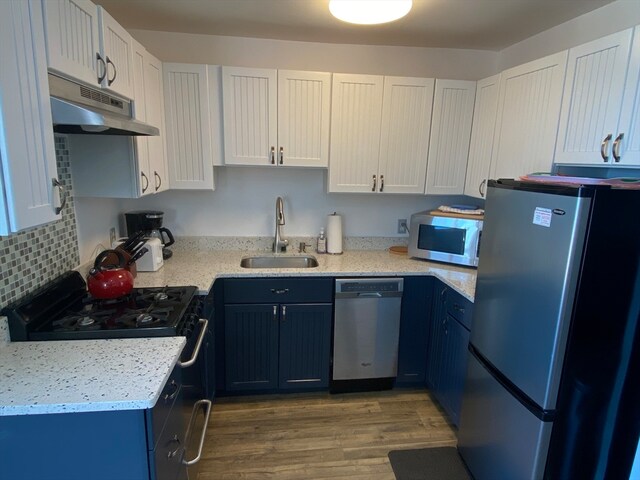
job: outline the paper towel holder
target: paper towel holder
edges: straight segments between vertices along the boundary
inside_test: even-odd
[[[327,249],[326,253],[330,255],[342,255],[344,252],[342,246],[342,216],[338,214],[334,210],[334,214],[329,214],[329,217],[335,216],[340,218],[339,228],[340,234],[340,251],[338,252],[330,252],[329,249],[330,244],[329,235],[329,225],[327,225]]]

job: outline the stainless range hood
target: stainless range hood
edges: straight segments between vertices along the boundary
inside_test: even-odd
[[[59,133],[74,134],[109,135],[140,136],[159,136],[159,129],[132,119],[132,106],[131,102],[108,94],[99,89],[85,86],[49,73],[50,96],[54,131]]]

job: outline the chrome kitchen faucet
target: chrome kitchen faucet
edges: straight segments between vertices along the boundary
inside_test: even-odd
[[[285,221],[283,205],[283,201],[282,197],[277,197],[276,202],[275,227],[275,234],[273,246],[273,253],[285,253],[289,242],[288,240],[282,238],[281,226],[285,224]]]

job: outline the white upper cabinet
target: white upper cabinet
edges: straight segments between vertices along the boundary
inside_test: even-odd
[[[44,11],[44,19],[47,57],[49,69],[65,76],[79,80],[93,86],[98,85],[126,98],[133,98],[133,74],[132,65],[133,59],[132,38],[102,7],[98,7],[88,0],[42,0]]]
[[[331,119],[331,135],[329,177],[329,192],[377,192],[379,188],[378,170],[384,81],[382,76],[342,74],[333,74],[333,81]]]
[[[474,105],[476,82],[453,80],[436,80],[430,143],[429,148],[425,193],[430,194],[462,194],[464,190],[467,161],[468,156]]]
[[[97,7],[90,0],[43,0],[45,32],[46,36],[46,50],[49,69],[77,79],[92,85],[100,84],[99,78],[104,72],[105,64],[101,62],[98,67],[99,45],[99,24]],[[100,75],[97,71],[100,66]]]
[[[615,156],[619,157],[618,152],[622,138],[618,128],[632,38],[632,28],[599,39],[569,50],[569,55],[555,159],[556,163],[567,164],[597,164],[614,165],[620,162],[614,158],[614,142],[616,149]]]
[[[276,163],[277,131],[277,70],[247,68],[223,67],[223,92],[224,130],[225,140],[224,144],[225,158],[225,165],[267,165]]]
[[[101,54],[106,66],[106,74],[102,80],[102,86],[117,94],[121,95],[127,98],[133,98],[134,92],[134,81],[132,68],[133,50],[133,40],[129,33],[113,19],[103,7],[98,7],[98,17],[100,24],[99,33]]]
[[[160,132],[159,136],[143,137],[135,137],[141,140],[145,140],[148,146],[149,164],[149,171],[152,178],[152,186],[154,194],[169,189],[169,182],[166,152],[166,134],[163,77],[163,70],[162,63],[152,55],[145,51],[144,74],[144,93],[146,101],[146,122],[158,128]]]
[[[217,67],[193,64],[164,63],[163,68],[167,142],[167,163],[169,171],[169,181],[171,189],[214,189],[213,166],[216,162],[215,153],[219,145],[219,139],[215,138],[215,131],[212,127],[211,117],[220,113],[211,110],[210,95],[219,92]]]
[[[464,192],[465,195],[478,198],[485,198],[486,192],[486,183],[489,176],[493,145],[493,136],[495,127],[498,102],[500,75],[495,75],[477,82],[471,139],[470,143]]]
[[[640,166],[640,26],[634,28],[633,43],[630,58],[625,90],[623,97],[622,107],[618,130],[618,135],[616,138],[620,137],[617,155],[620,159],[618,163],[623,166]],[[614,164],[617,160],[614,156]]]
[[[384,85],[379,165],[379,191],[390,193],[423,194],[424,190],[428,152],[434,89],[434,79],[398,77],[384,77]]]
[[[6,235],[28,228],[54,221],[60,218],[58,190],[55,186],[57,174],[47,75],[47,66],[42,28],[42,8],[39,2],[21,0],[2,0],[0,6],[0,114],[0,235]]]
[[[567,50],[559,53],[506,70],[501,73],[498,108],[491,165],[491,178],[514,178],[536,172],[547,172],[551,171],[558,126],[567,58]]]
[[[331,74],[322,72],[284,71],[236,67],[222,67],[223,83],[225,165],[261,165],[326,167],[328,162],[330,90]]]
[[[331,77],[331,73],[278,70],[278,142],[277,161],[278,165],[309,167],[328,167]]]

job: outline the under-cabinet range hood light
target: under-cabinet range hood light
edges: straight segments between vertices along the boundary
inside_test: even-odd
[[[49,74],[50,97],[54,130],[59,133],[74,134],[141,136],[159,136],[159,129],[132,119],[132,102],[109,95],[98,89],[91,88],[57,76]]]
[[[412,7],[412,0],[330,0],[329,5],[329,9],[332,15],[341,20],[349,23],[369,25],[387,23],[397,20],[408,14]]]

